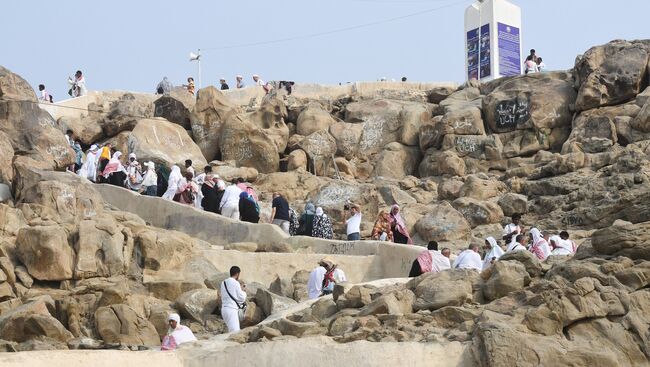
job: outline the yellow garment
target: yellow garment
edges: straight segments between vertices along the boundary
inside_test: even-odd
[[[105,159],[110,160],[110,149],[107,147],[103,147],[102,150],[100,157],[100,159]]]

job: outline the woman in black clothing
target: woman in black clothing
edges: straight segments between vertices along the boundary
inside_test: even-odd
[[[206,175],[203,185],[201,186],[201,190],[203,197],[201,204],[204,210],[210,212],[219,214],[219,209],[220,199],[221,198],[217,199],[217,191],[213,180],[212,175]]]
[[[257,207],[253,201],[249,199],[249,194],[243,191],[240,195],[239,204],[240,219],[245,222],[255,223],[259,223],[259,213]]]

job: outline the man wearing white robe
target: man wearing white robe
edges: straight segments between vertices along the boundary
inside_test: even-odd
[[[226,324],[229,332],[239,331],[240,329],[239,310],[243,304],[245,304],[247,295],[244,291],[246,285],[241,286],[239,280],[241,269],[237,266],[230,267],[230,277],[224,280],[221,285],[221,301],[222,299],[221,315],[223,320]]]
[[[480,272],[483,266],[480,254],[479,253],[479,246],[476,244],[470,244],[467,250],[463,251],[455,260],[453,266],[454,269],[472,269],[476,270]]]
[[[563,240],[559,235],[555,235],[550,237],[549,241],[552,248],[551,255],[562,256],[573,256],[573,244],[568,240]]]
[[[240,219],[239,207],[239,203],[240,195],[242,191],[236,184],[230,184],[225,190],[223,196],[221,200],[220,205],[221,214],[225,217],[233,219]]]
[[[86,154],[86,159],[82,166],[78,172],[78,176],[84,177],[93,182],[97,181],[96,180],[97,172],[97,163],[98,159],[97,155],[98,147],[97,145],[92,145],[89,150]]]
[[[523,229],[520,225],[521,215],[517,213],[512,215],[512,222],[504,227],[503,232],[503,240],[505,240],[507,244],[514,244],[516,241],[516,236],[522,234],[523,234]]]
[[[509,244],[506,250],[506,252],[525,251],[527,250],[525,246],[526,237],[522,234],[517,236],[515,242]]]

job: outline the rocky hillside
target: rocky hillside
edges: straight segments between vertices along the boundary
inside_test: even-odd
[[[650,354],[650,236],[650,41],[615,41],[591,48],[577,59],[573,70],[504,78],[486,84],[469,83],[458,88],[440,88],[313,99],[278,94],[239,105],[212,86],[199,90],[196,100],[179,90],[167,96],[109,92],[55,119],[38,105],[33,89],[19,76],[0,66],[0,254],[0,348],[9,351],[77,348],[142,348],[159,345],[168,312],[179,310],[187,324],[204,338],[224,331],[216,300],[223,273],[203,255],[214,246],[189,234],[150,225],[137,215],[118,210],[87,181],[63,170],[75,158],[62,133],[71,128],[85,146],[110,140],[122,153],[137,153],[139,160],[169,165],[192,159],[198,172],[208,163],[224,178],[244,177],[257,188],[267,219],[271,192],[280,189],[297,210],[310,200],[340,223],[346,199],[363,206],[362,237],[368,237],[378,211],[398,203],[417,245],[434,239],[456,250],[492,235],[498,238],[507,216],[523,212],[523,223],[550,232],[568,229],[580,245],[575,259],[553,258],[542,264],[526,252],[504,257],[483,274],[457,270],[378,285],[341,285],[333,296],[306,305],[299,289],[305,282],[306,268],[271,284],[255,284],[246,324],[252,326],[229,338],[241,343],[323,336],[340,343],[362,340],[381,342],[462,343],[480,366],[531,365],[647,365]],[[245,259],[252,244],[232,244],[240,259]],[[269,252],[294,251],[290,245],[252,250]],[[315,240],[303,238],[303,248],[316,248]]]

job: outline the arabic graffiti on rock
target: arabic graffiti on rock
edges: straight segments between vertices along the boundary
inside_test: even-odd
[[[518,125],[522,124],[528,121],[530,117],[529,107],[529,103],[527,99],[513,99],[499,102],[496,106],[495,113],[496,111],[496,123],[498,128],[509,128],[514,129]]]

